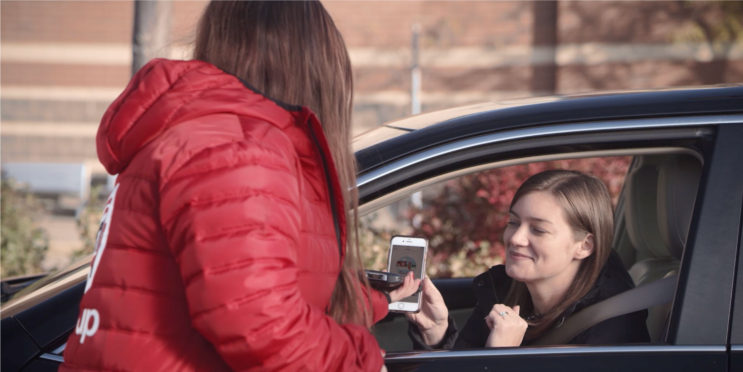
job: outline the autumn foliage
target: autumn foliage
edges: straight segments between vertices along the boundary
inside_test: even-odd
[[[631,161],[631,157],[604,157],[537,162],[494,169],[452,179],[425,189],[418,195],[362,217],[361,232],[361,248],[365,266],[374,269],[385,269],[389,238],[396,234],[419,236],[429,239],[429,253],[427,263],[427,274],[432,277],[467,277],[477,275],[493,265],[502,263],[504,252],[502,234],[507,221],[510,202],[518,186],[531,175],[547,169],[572,169],[594,175],[606,184],[615,204]]]

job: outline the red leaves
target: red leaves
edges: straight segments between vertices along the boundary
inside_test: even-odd
[[[383,269],[386,265],[387,253],[390,236],[397,234],[421,236],[429,239],[429,252],[427,274],[432,277],[463,277],[474,276],[503,261],[504,249],[502,234],[508,219],[508,209],[515,191],[526,178],[543,170],[560,168],[576,170],[596,176],[606,184],[615,204],[621,189],[632,157],[604,157],[537,162],[494,169],[464,176],[422,189],[422,207],[417,207],[407,199],[362,217],[360,231],[362,257],[366,268]]]
[[[461,177],[430,188],[423,193],[423,208],[419,209],[411,206],[406,215],[413,216],[419,214],[422,222],[418,228],[414,228],[412,234],[427,237],[430,242],[431,260],[429,274],[439,277],[453,277],[475,275],[485,270],[494,263],[502,262],[504,251],[502,240],[502,233],[508,218],[508,209],[513,195],[520,184],[531,175],[549,169],[572,169],[595,175],[607,185],[615,203],[622,186],[631,158],[627,157],[609,157],[562,160],[532,163],[495,169]],[[464,259],[468,262],[456,262]]]

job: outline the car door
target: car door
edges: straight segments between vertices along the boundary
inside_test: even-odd
[[[375,178],[368,175],[367,190],[361,189],[362,200],[365,195],[373,195],[377,198],[395,194],[395,190],[414,190],[417,183],[468,167],[477,167],[487,163],[524,162],[535,159],[551,159],[573,152],[581,157],[587,153],[608,155],[633,154],[674,149],[685,149],[696,152],[705,164],[686,250],[683,256],[676,294],[664,342],[651,345],[625,345],[513,348],[388,354],[387,365],[392,370],[448,370],[459,369],[541,371],[549,368],[560,369],[566,365],[578,370],[619,370],[728,371],[731,363],[727,349],[736,257],[739,246],[743,173],[741,168],[743,129],[739,117],[721,116],[704,118],[639,119],[577,124],[564,124],[523,135],[516,130],[482,136],[481,142],[472,138],[458,150],[455,144],[447,144],[445,158],[436,158],[435,150],[427,149],[425,156],[418,154],[414,164],[407,166],[400,160],[391,171]],[[469,283],[466,279],[442,279],[435,282],[451,306],[466,313],[473,304],[466,287]],[[386,327],[397,332],[378,332],[381,344],[406,337],[404,320],[391,316]],[[741,341],[733,336],[734,345],[739,345]]]
[[[669,342],[680,347],[707,348],[709,355],[718,358],[719,370],[739,370],[732,367],[733,358],[728,359],[728,345],[740,344],[740,332],[731,332],[731,323],[740,318],[741,307],[734,307],[733,300],[736,277],[736,265],[739,259],[741,219],[741,205],[743,201],[743,148],[743,123],[718,126],[714,146],[710,153],[705,180],[701,192],[701,207],[695,213],[696,223],[690,232],[691,248],[684,256],[683,264],[685,268],[681,273],[678,292],[669,326]]]
[[[737,260],[736,289],[731,325],[730,340],[730,371],[738,371],[743,370],[743,220],[741,224],[738,237],[738,256]],[[743,205],[741,205],[741,214],[743,214]]]

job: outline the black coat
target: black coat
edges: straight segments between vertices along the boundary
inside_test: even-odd
[[[495,304],[503,303],[512,281],[506,274],[504,265],[497,265],[473,279],[473,287],[477,302],[463,329],[459,330],[451,317],[449,317],[449,326],[441,343],[433,346],[424,345],[422,337],[415,324],[410,323],[409,332],[415,349],[448,349],[479,348],[484,346],[490,332],[484,320]],[[649,342],[650,339],[646,325],[647,311],[643,310],[603,321],[586,330],[570,340],[567,344],[581,344],[604,345]],[[569,307],[555,322],[555,326],[559,326],[568,317],[577,311],[634,287],[633,282],[618,256],[613,251],[592,289],[583,297]]]

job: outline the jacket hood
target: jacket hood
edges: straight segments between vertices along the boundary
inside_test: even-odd
[[[117,174],[123,171],[142,148],[176,125],[212,114],[232,114],[243,117],[248,117],[267,122],[288,133],[299,156],[303,158],[310,157],[317,151],[323,159],[338,216],[345,216],[343,198],[335,166],[320,122],[315,114],[307,107],[289,105],[269,98],[256,91],[236,77],[209,63],[197,60],[181,61],[154,59],[137,72],[126,88],[107,110],[102,119],[96,137],[98,159],[110,174]],[[346,227],[343,220],[337,230],[341,238],[345,239]],[[310,137],[314,138],[316,143],[311,142]]]
[[[237,78],[206,62],[194,60],[190,61],[175,61],[155,58],[136,73],[126,88],[109,107],[102,118],[97,134],[97,152],[99,159],[109,173],[118,174],[128,165],[132,158],[140,149],[169,128],[187,120],[212,113],[234,113],[240,115],[248,115],[271,122],[282,128],[301,120],[306,120],[312,114],[309,110],[299,107],[294,111],[288,111],[277,103],[249,89]],[[261,110],[254,110],[259,106]]]

